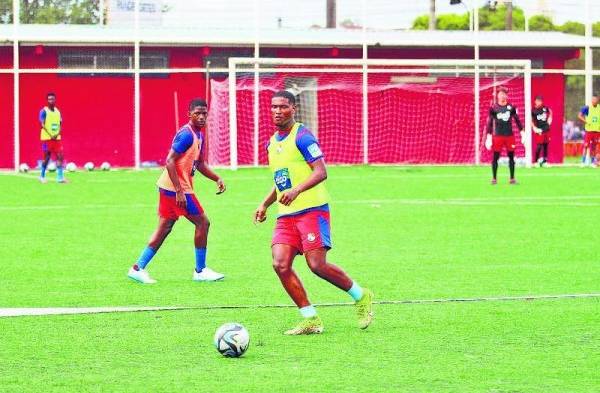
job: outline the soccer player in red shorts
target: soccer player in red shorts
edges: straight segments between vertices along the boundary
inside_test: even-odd
[[[295,327],[284,333],[288,335],[317,334],[323,332],[323,324],[316,311],[309,301],[302,283],[292,267],[296,254],[304,254],[307,264],[313,273],[349,294],[355,302],[359,328],[366,329],[372,321],[372,291],[362,288],[337,266],[328,262],[326,258],[327,252],[332,246],[330,232],[329,196],[324,182],[328,175],[320,147],[314,135],[302,124],[294,121],[295,105],[295,96],[287,91],[280,91],[273,96],[271,104],[272,118],[277,130],[271,138],[267,148],[270,168],[273,174],[274,186],[256,210],[254,216],[255,223],[265,221],[267,208],[277,201],[279,213],[272,242],[273,267],[285,289],[296,305],[304,319]]]
[[[521,140],[524,141],[524,129],[519,117],[515,106],[508,102],[508,92],[506,88],[500,87],[497,94],[497,103],[490,108],[487,126],[487,135],[485,145],[487,149],[493,149],[492,171],[493,175],[491,183],[493,185],[497,184],[497,179],[498,161],[503,150],[506,150],[509,159],[510,179],[510,184],[516,184],[514,152],[516,144],[515,138],[513,133],[512,122],[513,118],[517,125],[521,134]]]
[[[541,167],[546,164],[548,155],[548,147],[550,140],[550,129],[552,122],[552,112],[550,108],[544,105],[543,97],[538,94],[535,99],[532,111],[532,127],[534,132],[534,136],[536,144],[535,162]],[[543,150],[543,154],[540,158],[540,156]]]
[[[200,204],[194,192],[193,177],[196,170],[206,177],[217,183],[218,193],[225,192],[225,185],[220,177],[211,170],[207,163],[207,156],[206,143],[202,129],[205,125],[208,112],[206,102],[201,99],[193,99],[189,106],[189,123],[183,126],[176,134],[166,161],[166,166],[157,183],[159,194],[159,223],[148,244],[142,252],[138,260],[129,270],[128,277],[143,284],[152,284],[157,282],[149,276],[146,267],[158,250],[180,216],[183,216],[195,225],[195,232],[194,239],[196,266],[193,276],[193,281],[215,281],[223,279],[224,275],[216,272],[206,266],[206,249],[209,226],[209,221]]]
[[[583,122],[585,126],[585,131],[582,162],[584,166],[591,165],[597,166],[597,163],[592,163],[592,157],[595,157],[597,146],[600,141],[600,104],[598,94],[593,94],[591,101],[591,105],[583,107],[578,115],[579,120]]]
[[[66,183],[67,181],[64,176],[63,167],[62,127],[62,117],[60,112],[56,106],[56,94],[51,92],[47,94],[47,105],[39,112],[39,120],[41,128],[40,133],[40,138],[42,146],[43,156],[43,161],[41,167],[41,173],[39,179],[41,183],[47,183],[46,176],[46,172],[49,161],[54,154],[57,167],[57,182],[62,183]]]

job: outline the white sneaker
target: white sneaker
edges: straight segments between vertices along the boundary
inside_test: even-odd
[[[47,179],[45,177],[41,177],[41,175],[39,178],[39,182],[43,184],[46,184],[47,183]]]
[[[206,267],[199,273],[195,271],[194,270],[193,277],[193,281],[218,281],[223,279],[224,275],[220,273],[216,272],[211,269],[207,267]]]
[[[157,281],[151,278],[146,270],[143,269],[135,270],[132,266],[129,270],[129,271],[127,276],[132,279],[140,283],[145,284],[153,284],[157,282]]]

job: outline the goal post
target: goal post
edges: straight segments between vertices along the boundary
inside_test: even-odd
[[[531,129],[531,60],[484,60],[458,59],[329,59],[265,58],[230,58],[227,79],[211,83],[210,133],[222,140],[228,140],[229,144],[210,156],[212,163],[231,167],[264,165],[266,158],[263,147],[272,131],[268,107],[272,93],[281,89],[288,89],[298,97],[298,118],[309,126],[321,139],[329,162],[343,164],[444,164],[471,165],[489,162],[491,154],[483,149],[488,109],[494,98],[497,86],[508,86],[510,99],[518,109],[525,124],[526,136],[517,150],[517,157],[526,165],[531,165],[532,152]]]

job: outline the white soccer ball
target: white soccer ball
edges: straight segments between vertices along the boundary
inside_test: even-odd
[[[26,163],[23,163],[19,165],[19,171],[25,173],[27,173],[28,172],[30,168],[29,167]]]
[[[84,168],[88,171],[93,171],[95,167],[93,163],[91,162],[87,162],[86,164],[85,162]]]
[[[74,163],[73,162],[69,162],[66,166],[67,171],[69,172],[73,172],[77,170],[77,165]]]
[[[52,172],[56,171],[57,167],[55,162],[50,162],[47,167],[47,169],[51,172]]]
[[[100,167],[102,171],[108,171],[112,168],[111,167],[110,163],[109,163],[105,161],[105,162],[102,163]]]
[[[226,357],[240,357],[245,353],[249,345],[249,334],[245,327],[237,323],[226,323],[217,330],[214,337],[214,344],[219,353]]]

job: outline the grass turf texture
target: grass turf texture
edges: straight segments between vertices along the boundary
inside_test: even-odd
[[[595,391],[600,363],[600,303],[595,299],[376,306],[375,324],[365,332],[357,330],[351,307],[321,308],[326,331],[322,337],[287,338],[280,334],[300,318],[294,309],[203,310],[0,319],[0,390],[134,390],[226,390],[283,391],[293,386],[295,391],[359,390],[448,391]],[[330,167],[334,251],[329,255],[360,283],[373,289],[378,300],[390,300],[599,292],[596,224],[600,219],[600,178],[596,170],[575,168],[517,169],[518,186],[509,186],[504,167],[497,187],[489,186],[489,168],[441,167]],[[143,287],[127,280],[125,275],[156,225],[156,171],[74,173],[71,184],[39,184],[30,176],[1,175],[0,229],[2,272],[0,307],[182,306],[286,304],[290,302],[271,269],[269,243],[274,217],[273,210],[267,223],[256,227],[251,222],[254,208],[271,186],[265,169],[245,169],[237,172],[221,171],[230,189],[217,197],[213,185],[203,180],[198,183],[199,197],[212,221],[208,255],[209,265],[228,276],[222,283],[192,284],[194,261],[191,224],[182,219],[148,268],[159,284]],[[251,346],[244,359],[223,359],[211,346],[213,331],[222,323],[231,321],[243,322],[251,333]],[[314,303],[350,301],[347,295],[312,276],[301,259],[295,263]]]

